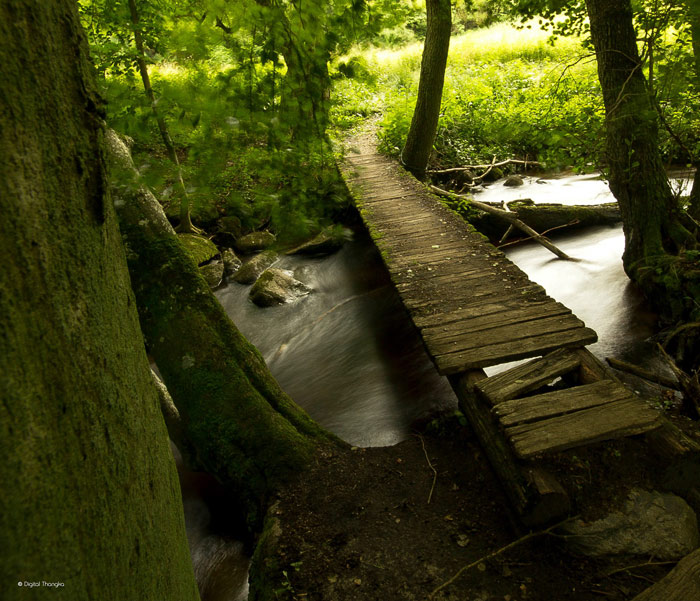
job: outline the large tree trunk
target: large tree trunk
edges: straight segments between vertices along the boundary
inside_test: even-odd
[[[669,322],[700,321],[700,307],[696,300],[700,295],[700,278],[693,255],[686,255],[684,251],[697,248],[697,239],[683,224],[687,217],[680,209],[670,190],[658,149],[657,116],[647,90],[638,53],[630,0],[586,0],[592,38],[598,62],[598,71],[606,112],[606,149],[610,188],[619,203],[625,236],[624,267],[629,277],[638,283],[653,307]],[[673,341],[676,357],[686,369],[697,367],[700,337],[688,330],[688,335],[678,336]]]
[[[101,115],[75,1],[0,0],[0,211],[0,252],[4,260],[0,275],[0,477],[0,577],[3,600],[47,599],[146,599],[197,600],[198,596],[188,550],[178,480],[145,353],[120,235],[107,186],[103,161]],[[63,582],[59,590],[47,589],[41,582]],[[40,582],[28,591],[23,581]]]
[[[610,187],[620,206],[626,243],[623,261],[626,272],[633,280],[639,280],[639,270],[646,267],[647,259],[678,251],[689,238],[689,234],[682,226],[678,218],[678,208],[672,195],[658,149],[657,115],[647,89],[637,48],[630,0],[586,0],[591,28],[591,36],[596,52],[598,71],[606,112],[606,161],[608,166]]]
[[[182,246],[153,195],[135,180],[138,176],[126,147],[112,131],[107,140],[115,167],[114,180],[122,183],[115,191],[119,196],[117,202],[121,231],[128,251],[127,259],[146,342],[180,414],[184,436],[196,453],[196,463],[236,493],[252,529],[258,528],[269,498],[284,483],[301,472],[321,443],[336,439],[319,428],[280,388],[257,351],[242,335],[228,317],[199,272],[195,263]]]
[[[419,86],[416,105],[406,143],[402,153],[402,161],[409,170],[421,178],[426,169],[436,134],[441,103],[442,93],[451,32],[451,0],[426,0],[427,18],[427,30],[422,59]]]

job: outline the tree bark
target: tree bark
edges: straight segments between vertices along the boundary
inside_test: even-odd
[[[252,531],[259,526],[269,498],[287,481],[300,473],[321,443],[337,440],[319,427],[280,389],[257,350],[242,336],[211,292],[192,259],[182,246],[153,195],[136,181],[138,177],[127,148],[112,131],[107,134],[114,174],[113,180],[122,184],[115,188],[121,232],[128,251],[127,256],[132,283],[147,345],[180,414],[184,436],[195,453],[197,464],[237,494]]]
[[[623,263],[627,274],[634,280],[640,280],[640,270],[646,267],[648,258],[656,258],[667,253],[677,253],[692,237],[679,221],[678,209],[670,189],[658,149],[658,130],[656,113],[647,89],[637,48],[630,0],[585,0],[590,20],[591,36],[595,48],[606,113],[606,153],[610,187],[620,206],[626,242]]]
[[[0,503],[0,577],[3,599],[10,601],[52,597],[79,600],[175,599],[196,601],[198,597],[187,545],[179,484],[143,345],[123,248],[105,177],[101,101],[97,94],[75,3],[71,1],[0,0],[0,190],[0,249],[3,259],[0,282],[0,480],[4,483]],[[59,590],[18,586],[25,581],[63,582]]]
[[[695,81],[696,88],[700,91],[700,0],[686,0],[688,12],[688,22],[690,25],[692,45],[694,57]],[[700,157],[695,157],[695,175],[690,195],[689,212],[694,219],[700,220]]]
[[[451,31],[451,0],[426,0],[427,18],[427,29],[423,52],[417,100],[409,132],[401,157],[403,164],[417,176],[423,177],[427,166],[437,130]]]

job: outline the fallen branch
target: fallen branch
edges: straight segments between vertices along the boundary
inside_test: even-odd
[[[508,159],[501,162],[481,165],[471,165],[460,167],[450,168],[442,170],[427,170],[426,173],[431,174],[441,174],[461,172],[477,169],[492,169],[492,168],[505,166],[509,164],[515,164],[534,165],[541,166],[541,163],[535,161],[511,159]]]
[[[676,565],[679,561],[665,561],[655,562],[650,560],[646,562],[638,564],[627,566],[609,571],[605,572],[604,576],[609,577],[615,574],[626,571],[645,567],[650,566],[655,566]]]
[[[546,529],[530,533],[487,555],[482,557],[471,563],[461,568],[447,581],[435,588],[428,596],[430,600],[439,592],[455,582],[463,573],[484,562],[494,558],[515,547],[534,538],[545,535],[549,535],[553,531],[566,523],[579,517],[580,516],[573,516],[551,526]]]
[[[578,218],[568,223],[553,227],[546,230],[539,235],[544,236],[548,233],[556,230],[561,229],[575,225],[579,223]],[[532,235],[526,238],[522,238],[506,243],[499,243],[498,248],[502,248],[523,242],[533,239]],[[511,224],[508,228],[514,228]]]
[[[606,360],[610,366],[618,370],[635,375],[651,382],[676,390],[680,390],[680,385],[677,380],[660,374],[656,374],[639,366],[611,357],[607,357]]]
[[[458,197],[465,199],[478,209],[501,217],[506,221],[524,232],[559,258],[564,260],[573,261],[577,261],[577,259],[572,258],[555,246],[546,238],[534,230],[515,216],[511,212],[495,208],[484,203],[477,201],[466,195],[453,194],[431,184],[430,188],[438,194],[449,198]]]

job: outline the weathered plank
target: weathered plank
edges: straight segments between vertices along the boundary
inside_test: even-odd
[[[509,342],[433,357],[439,372],[444,375],[454,374],[464,370],[490,366],[531,357],[552,351],[561,347],[576,347],[593,343],[597,341],[597,334],[591,328],[578,328],[525,339],[516,342]]]
[[[556,378],[570,372],[579,367],[581,358],[569,349],[558,349],[549,354],[491,377],[478,383],[477,388],[484,398],[494,405],[529,392],[551,382]]]
[[[526,304],[519,299],[509,299],[497,301],[485,301],[473,304],[461,309],[422,316],[417,316],[414,320],[415,325],[420,328],[426,328],[443,325],[497,313],[503,313],[531,305],[545,306],[552,301],[548,297],[545,299],[533,300]]]
[[[474,342],[479,345],[484,344],[484,340],[491,340],[487,331],[496,328],[500,330],[507,326],[515,329],[528,330],[532,325],[532,331],[539,332],[548,327],[548,323],[557,317],[571,316],[571,324],[576,325],[583,323],[572,315],[570,309],[557,302],[552,302],[547,305],[547,317],[543,319],[542,305],[532,305],[519,307],[506,313],[493,313],[474,317],[443,325],[424,328],[420,331],[423,338],[436,349],[442,344],[446,345],[465,336],[472,338],[472,334],[480,333],[479,339]],[[524,322],[534,322],[526,327]],[[513,334],[507,333],[506,337],[511,338]],[[532,335],[526,332],[523,337]],[[518,328],[519,324],[523,328]]]
[[[644,433],[659,426],[659,413],[636,398],[626,398],[605,405],[586,409],[565,415],[526,424],[506,428],[505,433],[511,442],[516,453],[520,458],[527,459],[545,453],[564,450],[591,443]]]
[[[624,399],[632,399],[637,400],[631,392],[623,386],[611,380],[601,380],[594,383],[535,395],[521,399],[516,399],[505,401],[495,406],[493,410],[503,426],[513,426],[521,423],[525,423],[565,414],[580,410],[603,405]]]
[[[463,331],[446,336],[439,336],[433,328],[430,334],[425,329],[422,333],[425,342],[429,349],[436,355],[444,355],[450,353],[456,353],[477,348],[490,347],[509,342],[513,346],[519,346],[520,341],[539,337],[554,333],[575,329],[583,327],[583,322],[571,314],[557,315],[556,306],[552,306],[552,312],[556,314],[552,317],[543,317],[539,310],[533,315],[525,313],[523,317],[518,317],[518,312],[513,312],[513,318],[511,322],[499,320],[498,327],[490,327],[487,322],[482,326],[478,321],[474,328],[470,328],[470,321],[463,322]]]

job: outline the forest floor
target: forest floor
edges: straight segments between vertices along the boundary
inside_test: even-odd
[[[644,557],[585,558],[567,551],[561,537],[552,532],[531,538],[490,558],[486,557],[527,535],[515,522],[499,484],[471,431],[453,418],[436,429],[421,427],[411,438],[393,447],[339,450],[319,456],[310,473],[286,491],[275,510],[282,526],[278,558],[286,568],[286,575],[276,588],[289,594],[287,598],[310,601],[407,601],[428,599],[470,601],[555,601],[628,600],[664,576],[673,565],[643,565],[655,560]],[[547,463],[572,497],[576,513],[586,520],[600,518],[624,500],[631,488],[660,489],[657,479],[664,470],[648,449],[642,437],[603,443],[558,454]],[[435,595],[429,596],[465,566],[475,564]]]

